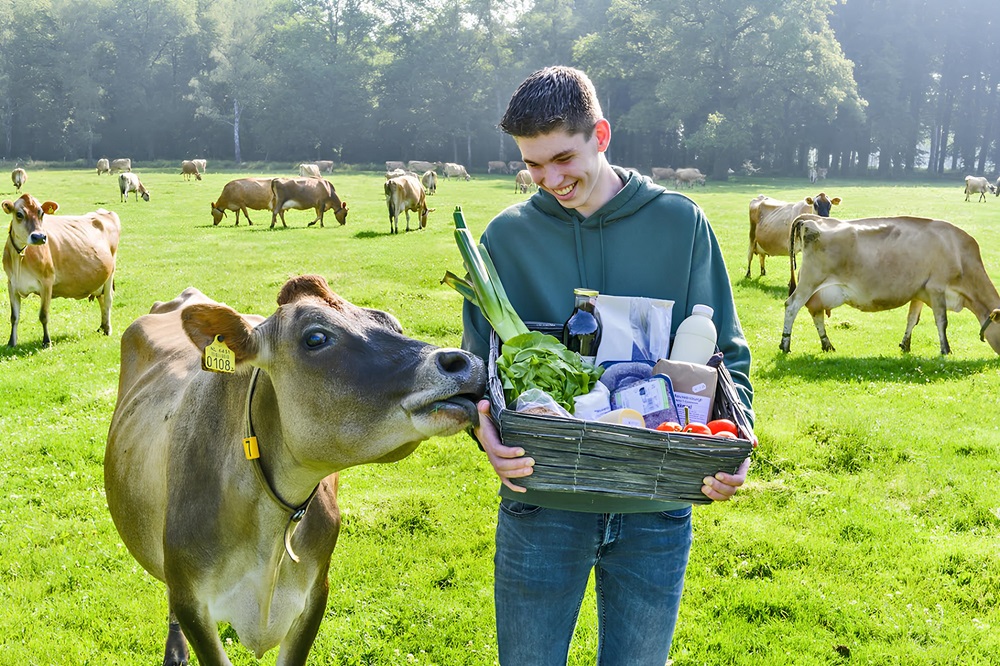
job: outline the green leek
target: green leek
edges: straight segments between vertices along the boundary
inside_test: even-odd
[[[528,328],[520,318],[509,301],[497,274],[496,270],[485,247],[476,243],[466,224],[460,205],[454,212],[455,227],[455,238],[469,276],[467,280],[447,271],[442,282],[453,288],[468,300],[478,306],[484,317],[490,324],[503,342],[521,334],[528,333]]]

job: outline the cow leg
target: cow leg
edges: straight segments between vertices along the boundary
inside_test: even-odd
[[[793,324],[798,312],[804,304],[796,298],[797,292],[789,296],[785,304],[785,314],[783,330],[780,346],[780,350],[786,353],[790,352],[790,340]]]
[[[11,331],[8,343],[8,347],[15,347],[17,343],[17,330],[20,311],[21,301],[20,296],[12,286],[10,278],[8,278],[8,289],[11,314],[10,319],[11,327]]]
[[[950,346],[948,342],[946,333],[947,325],[947,308],[942,294],[940,298],[932,298],[931,306],[934,313],[936,323],[939,335],[940,349],[940,354],[945,355],[950,354]]]
[[[307,662],[308,655],[317,635],[327,605],[328,591],[327,576],[324,572],[306,600],[305,607],[280,645],[276,666],[304,666]]]
[[[405,210],[407,211],[404,211],[406,220],[406,232],[410,232],[409,221],[409,210]]]
[[[52,296],[51,286],[43,286],[40,294],[41,298],[41,305],[39,313],[39,317],[43,330],[43,346],[47,347],[51,347],[51,340],[49,335],[48,326],[49,313]]]
[[[825,315],[823,307],[821,306],[814,310],[810,309],[810,313],[813,319],[816,328],[820,338],[822,349],[824,352],[836,350],[828,338],[825,327]]]
[[[189,651],[186,639],[175,614],[171,611],[169,619],[169,627],[164,656],[163,666],[187,666],[189,662]]]
[[[172,617],[177,620],[179,639],[186,639],[197,656],[199,664],[206,666],[232,666],[219,637],[217,625],[206,618],[195,602],[190,605],[176,600],[172,590],[169,602]],[[167,649],[171,647],[170,639],[174,633],[172,627],[168,637]],[[185,664],[182,660],[179,664]]]
[[[111,329],[110,315],[112,307],[114,292],[114,275],[113,272],[106,282],[101,293],[98,297],[98,302],[101,309],[101,322],[100,331],[106,335],[110,335]]]
[[[909,353],[911,349],[911,337],[912,331],[919,321],[920,315],[924,303],[917,298],[910,302],[907,319],[907,323],[903,338],[899,346],[904,353]]]

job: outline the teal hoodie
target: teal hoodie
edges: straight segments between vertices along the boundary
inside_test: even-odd
[[[563,206],[549,193],[539,190],[529,199],[505,209],[490,222],[481,239],[492,258],[511,303],[523,321],[562,323],[574,308],[573,290],[581,286],[614,296],[637,296],[673,300],[672,335],[695,303],[712,306],[719,345],[748,415],[752,419],[752,388],[749,380],[750,352],[737,316],[728,274],[718,242],[702,210],[688,197],[662,188],[637,172],[612,167],[626,185],[615,197],[588,218]],[[501,496],[544,507],[604,513],[665,511],[680,508],[687,504],[640,499],[618,498],[595,494],[528,490],[519,494],[501,486]],[[477,309],[466,301],[463,312],[463,347],[487,360],[491,328]]]

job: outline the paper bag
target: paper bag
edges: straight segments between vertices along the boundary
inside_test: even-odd
[[[691,423],[706,423],[711,419],[718,380],[718,372],[716,368],[700,364],[660,359],[653,368],[654,374],[664,374],[671,379],[677,411],[682,425],[684,417],[684,406],[688,407],[688,416]]]

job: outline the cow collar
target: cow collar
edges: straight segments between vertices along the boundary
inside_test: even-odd
[[[23,257],[27,248],[27,244],[22,248],[19,251],[16,246],[16,242],[13,235],[13,223],[12,221],[9,227],[9,238],[12,248],[15,250],[16,254]]]
[[[263,471],[259,455],[249,458],[253,471],[261,487],[272,501],[290,515],[286,525],[283,538],[285,550],[293,562],[299,562],[299,558],[292,549],[291,539],[298,524],[303,518],[310,503],[319,488],[318,484],[303,503],[297,506],[291,505],[278,495],[267,479]],[[254,367],[248,388],[245,409],[245,435],[247,439],[256,439],[255,431],[252,424],[251,409],[252,398],[260,372],[259,367]]]

